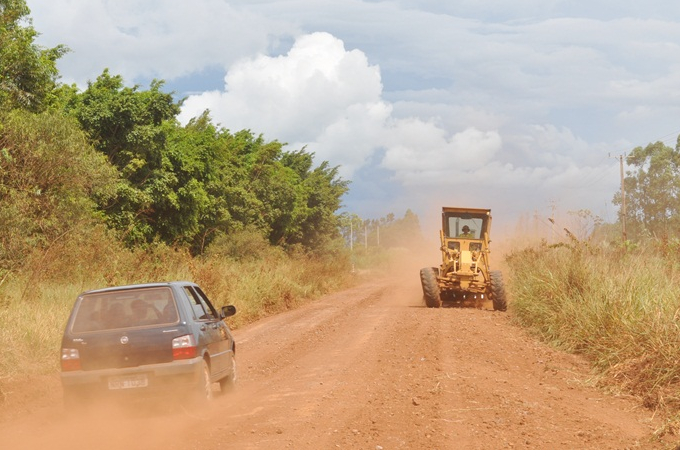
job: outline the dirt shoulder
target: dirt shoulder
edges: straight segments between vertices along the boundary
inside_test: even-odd
[[[0,433],[12,448],[112,448],[223,448],[256,449],[380,448],[481,449],[495,448],[560,449],[584,449],[665,448],[651,438],[657,424],[651,412],[640,408],[634,399],[610,397],[586,385],[588,366],[579,358],[555,351],[537,342],[509,323],[509,314],[483,310],[454,308],[428,309],[421,304],[421,293],[417,277],[397,281],[372,281],[316,301],[297,310],[265,319],[235,332],[240,381],[238,391],[221,397],[207,408],[173,411],[168,409],[149,414],[132,414],[128,411],[95,411],[87,417],[65,417],[56,393],[32,411],[6,420],[0,425]]]

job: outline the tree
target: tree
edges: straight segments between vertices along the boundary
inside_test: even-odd
[[[182,127],[178,122],[179,104],[174,102],[171,95],[161,91],[163,83],[155,80],[147,91],[125,87],[121,76],[113,76],[107,70],[83,92],[65,87],[59,90],[59,101],[79,122],[91,138],[94,146],[120,171],[121,179],[115,197],[100,205],[110,226],[123,232],[129,246],[160,240],[172,245],[188,245],[194,253],[201,253],[219,233],[259,230],[273,245],[301,245],[312,249],[338,236],[336,212],[349,183],[339,178],[337,169],[324,162],[313,168],[313,155],[304,150],[285,152],[282,143],[275,140],[269,142],[247,130],[231,133],[212,124],[208,110]]]
[[[163,152],[163,160],[167,167],[167,172],[173,174],[173,181],[166,184],[166,188],[172,190],[159,197],[155,205],[156,222],[159,233],[162,239],[169,242],[180,242],[189,244],[195,254],[202,253],[217,235],[241,230],[242,226],[238,219],[239,211],[248,210],[248,202],[242,199],[242,186],[246,184],[245,171],[239,168],[232,146],[233,137],[227,131],[213,126],[207,112],[191,120],[184,128],[174,123],[167,122],[168,133],[167,145]]]
[[[626,159],[628,166],[634,166],[635,170],[628,171],[624,181],[627,215],[626,220],[629,236],[649,234],[659,236],[668,236],[676,233],[680,224],[680,170],[680,136],[675,148],[668,147],[661,142],[650,144],[644,148],[640,147],[635,148]],[[618,192],[612,201],[616,204],[621,205],[621,196]]]
[[[179,111],[179,104],[173,101],[172,94],[162,92],[163,81],[154,80],[148,90],[142,92],[138,86],[125,87],[121,76],[109,74],[107,69],[95,81],[88,83],[88,88],[82,93],[63,89],[61,99],[67,112],[75,117],[92,140],[95,148],[106,156],[111,164],[118,168],[122,178],[117,190],[117,195],[99,206],[105,211],[110,226],[124,232],[129,245],[153,241],[157,236],[156,224],[158,220],[156,207],[159,202],[181,200],[170,198],[177,195],[176,177],[163,159],[168,129],[162,125],[167,121],[174,121]],[[186,195],[193,198],[195,191]]]
[[[343,212],[339,217],[339,226],[341,235],[345,242],[347,247],[353,248],[355,246],[360,242],[360,237],[364,230],[364,221],[361,217],[354,213]]]
[[[35,114],[20,110],[16,110],[4,115],[0,135],[0,279],[3,271],[11,270],[24,262],[30,252],[46,248],[66,234],[101,220],[95,213],[95,198],[105,199],[111,196],[117,179],[115,170],[107,163],[105,158],[91,148],[84,134],[73,120],[55,112]]]
[[[35,112],[43,111],[54,99],[53,94],[58,76],[56,61],[69,50],[64,46],[60,45],[53,48],[46,48],[36,45],[34,41],[38,34],[33,27],[29,17],[30,11],[24,0],[0,0],[0,111],[4,111],[19,108]]]
[[[422,247],[423,239],[418,216],[408,208],[402,219],[396,219],[394,214],[390,213],[378,219],[363,220],[355,214],[343,213],[340,217],[340,230],[348,246],[350,241],[350,230],[353,245],[363,245],[365,241],[369,246],[379,246],[383,248],[406,248],[417,249]]]
[[[423,239],[421,232],[419,220],[418,216],[408,208],[402,219],[396,219],[393,213],[388,214],[381,229],[381,245],[388,247],[417,248],[422,247]]]
[[[305,204],[306,212],[300,223],[301,236],[297,241],[308,247],[318,247],[338,237],[338,217],[336,213],[341,206],[342,196],[348,191],[349,181],[341,179],[338,174],[339,166],[331,167],[327,161],[323,161],[319,166],[310,171],[303,179],[304,191],[307,195]]]

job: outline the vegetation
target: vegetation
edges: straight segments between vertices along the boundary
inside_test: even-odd
[[[35,254],[45,253],[56,240],[75,231],[86,234],[86,227],[108,226],[113,237],[133,249],[160,243],[188,250],[193,257],[204,254],[215,239],[246,230],[259,232],[272,245],[289,250],[298,246],[305,252],[322,252],[340,238],[338,210],[349,183],[339,178],[337,169],[324,162],[315,167],[312,154],[303,149],[286,152],[278,141],[269,142],[247,130],[232,133],[213,124],[207,112],[182,127],[176,118],[181,108],[170,93],[162,92],[163,81],[153,81],[148,90],[125,86],[123,79],[106,70],[83,91],[56,83],[55,60],[64,52],[61,47],[45,51],[32,43],[36,34],[27,18],[28,9],[22,0],[0,2],[2,51],[6,53],[0,63],[0,217],[6,219],[6,229],[0,232],[0,278],[20,269]],[[34,62],[17,71],[13,59]]]
[[[64,45],[49,49],[38,46],[33,42],[38,33],[32,26],[29,16],[30,11],[24,0],[0,0],[0,110],[21,108],[35,112],[43,111],[54,99],[54,91],[58,74],[55,62],[68,51]]]
[[[676,365],[680,357],[680,324],[677,319],[680,308],[680,260],[677,256],[680,240],[662,245],[656,240],[634,251],[623,247],[591,246],[589,242],[573,240],[570,244],[549,246],[544,244],[511,253],[507,259],[511,270],[512,312],[515,321],[560,348],[586,356],[593,364],[601,385],[639,396],[647,407],[660,410],[671,416],[680,417],[680,368]],[[678,423],[672,420],[668,425],[677,431]]]
[[[677,237],[680,229],[680,136],[675,148],[669,147],[661,142],[651,143],[644,148],[638,146],[627,157],[625,162],[635,170],[628,171],[624,181],[624,186],[626,194],[626,221],[628,236],[633,240],[638,240],[653,236],[657,238]],[[614,204],[622,205],[622,198],[619,192],[614,198]]]
[[[592,362],[598,384],[608,388],[638,396],[644,405],[665,416],[668,424],[658,432],[680,434],[680,367],[676,364],[680,357],[680,226],[680,139],[675,149],[658,142],[634,149],[627,157],[627,164],[633,168],[625,176],[627,241],[621,242],[623,207],[617,224],[605,224],[595,219],[585,233],[568,232],[569,242],[549,246],[544,242],[511,252],[507,259],[511,274],[512,310],[514,320],[540,337],[560,348],[584,355]],[[620,192],[614,196],[614,203],[622,205],[622,197]],[[582,221],[589,215],[578,214]]]
[[[238,261],[230,258],[192,258],[188,253],[162,245],[143,250],[129,250],[109,238],[104,228],[98,236],[90,235],[82,253],[74,252],[73,246],[65,244],[57,246],[52,253],[53,260],[45,261],[41,271],[34,270],[6,279],[0,291],[0,339],[7,348],[0,360],[0,398],[3,398],[3,385],[22,378],[55,373],[59,370],[59,351],[63,329],[76,296],[83,290],[105,286],[159,280],[189,279],[199,283],[217,306],[234,304],[239,313],[228,321],[234,328],[262,317],[295,307],[320,295],[347,285],[353,278],[348,268],[347,254],[341,251],[332,258],[321,258],[304,254],[291,256],[273,247],[257,258]],[[48,279],[47,274],[61,272],[63,276]]]
[[[271,244],[287,246],[299,244],[308,249],[318,248],[338,237],[336,212],[349,183],[338,177],[337,169],[324,162],[314,168],[312,154],[304,150],[286,151],[278,141],[269,142],[247,130],[233,133],[213,125],[207,112],[182,126],[175,120],[181,108],[169,94],[161,91],[163,82],[153,81],[149,90],[126,87],[121,77],[111,75],[106,71],[81,94],[75,88],[63,90],[62,99],[65,111],[77,120],[96,147],[121,174],[114,195],[98,198],[98,205],[110,227],[121,232],[128,245],[133,246],[159,241],[172,245],[187,245],[194,255],[203,253],[212,240],[223,234],[253,227],[265,235]]]
[[[422,245],[422,239],[419,218],[408,208],[403,218],[399,219],[392,213],[377,219],[363,219],[355,214],[344,213],[340,215],[340,232],[347,246],[352,247],[376,248],[381,247],[410,249],[415,250]]]
[[[162,280],[189,279],[198,282],[218,306],[232,303],[240,312],[229,321],[234,327],[292,307],[353,281],[352,267],[382,258],[382,247],[365,248],[363,261],[355,262],[341,234],[341,200],[349,185],[328,162],[314,163],[314,155],[304,148],[290,151],[280,141],[268,141],[248,130],[232,132],[214,125],[207,111],[184,126],[176,120],[181,106],[157,79],[146,89],[126,86],[123,78],[106,70],[82,92],[77,87],[59,84],[56,62],[67,50],[62,46],[44,50],[33,42],[38,33],[32,28],[25,0],[0,0],[0,338],[7,350],[0,359],[0,403],[5,381],[58,371],[61,333],[77,294],[90,288]],[[392,216],[382,221],[386,237],[404,227]],[[417,217],[409,212],[404,220],[417,227]]]
[[[146,89],[127,86],[120,76],[105,71],[84,90],[58,83],[57,60],[68,51],[63,45],[48,49],[37,46],[25,0],[0,0],[0,338],[7,348],[0,360],[0,401],[3,396],[2,383],[13,378],[54,372],[58,366],[58,349],[63,326],[76,294],[90,288],[164,279],[191,279],[201,284],[218,306],[235,303],[240,313],[231,320],[234,326],[283,310],[351,282],[350,270],[371,267],[388,259],[386,248],[417,248],[421,240],[418,218],[410,210],[399,220],[392,214],[374,221],[338,212],[349,185],[326,160],[315,165],[314,154],[304,149],[286,150],[284,142],[269,141],[249,130],[231,131],[214,125],[207,111],[184,126],[176,120],[181,106],[157,79]],[[587,229],[573,231],[570,243],[551,246],[541,244],[509,254],[512,317],[519,323],[561,348],[587,355],[601,375],[600,382],[641,396],[646,405],[669,412],[669,431],[680,431],[679,367],[680,249],[680,142],[675,149],[657,143],[633,150],[626,160],[633,169],[626,176],[628,242],[614,246],[593,243],[597,235],[609,240],[617,227],[593,220]],[[620,194],[613,201],[623,204]]]

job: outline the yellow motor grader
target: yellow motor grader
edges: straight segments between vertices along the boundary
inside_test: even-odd
[[[490,271],[490,245],[491,209],[442,207],[442,227],[440,231],[442,262],[439,267],[428,267],[421,269],[420,275],[424,298],[427,307],[439,308],[444,304],[473,304],[479,307],[490,299],[494,310],[503,311],[507,310],[507,301],[501,271]]]

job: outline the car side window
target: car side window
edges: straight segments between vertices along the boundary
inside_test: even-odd
[[[213,320],[218,317],[212,305],[198,292],[190,286],[185,286],[184,289],[187,296],[191,301],[194,316],[199,320]]]
[[[207,310],[209,310],[214,318],[218,318],[220,317],[216,310],[212,304],[209,300],[207,296],[199,287],[195,287],[194,289],[197,294],[201,300],[201,302]]]

